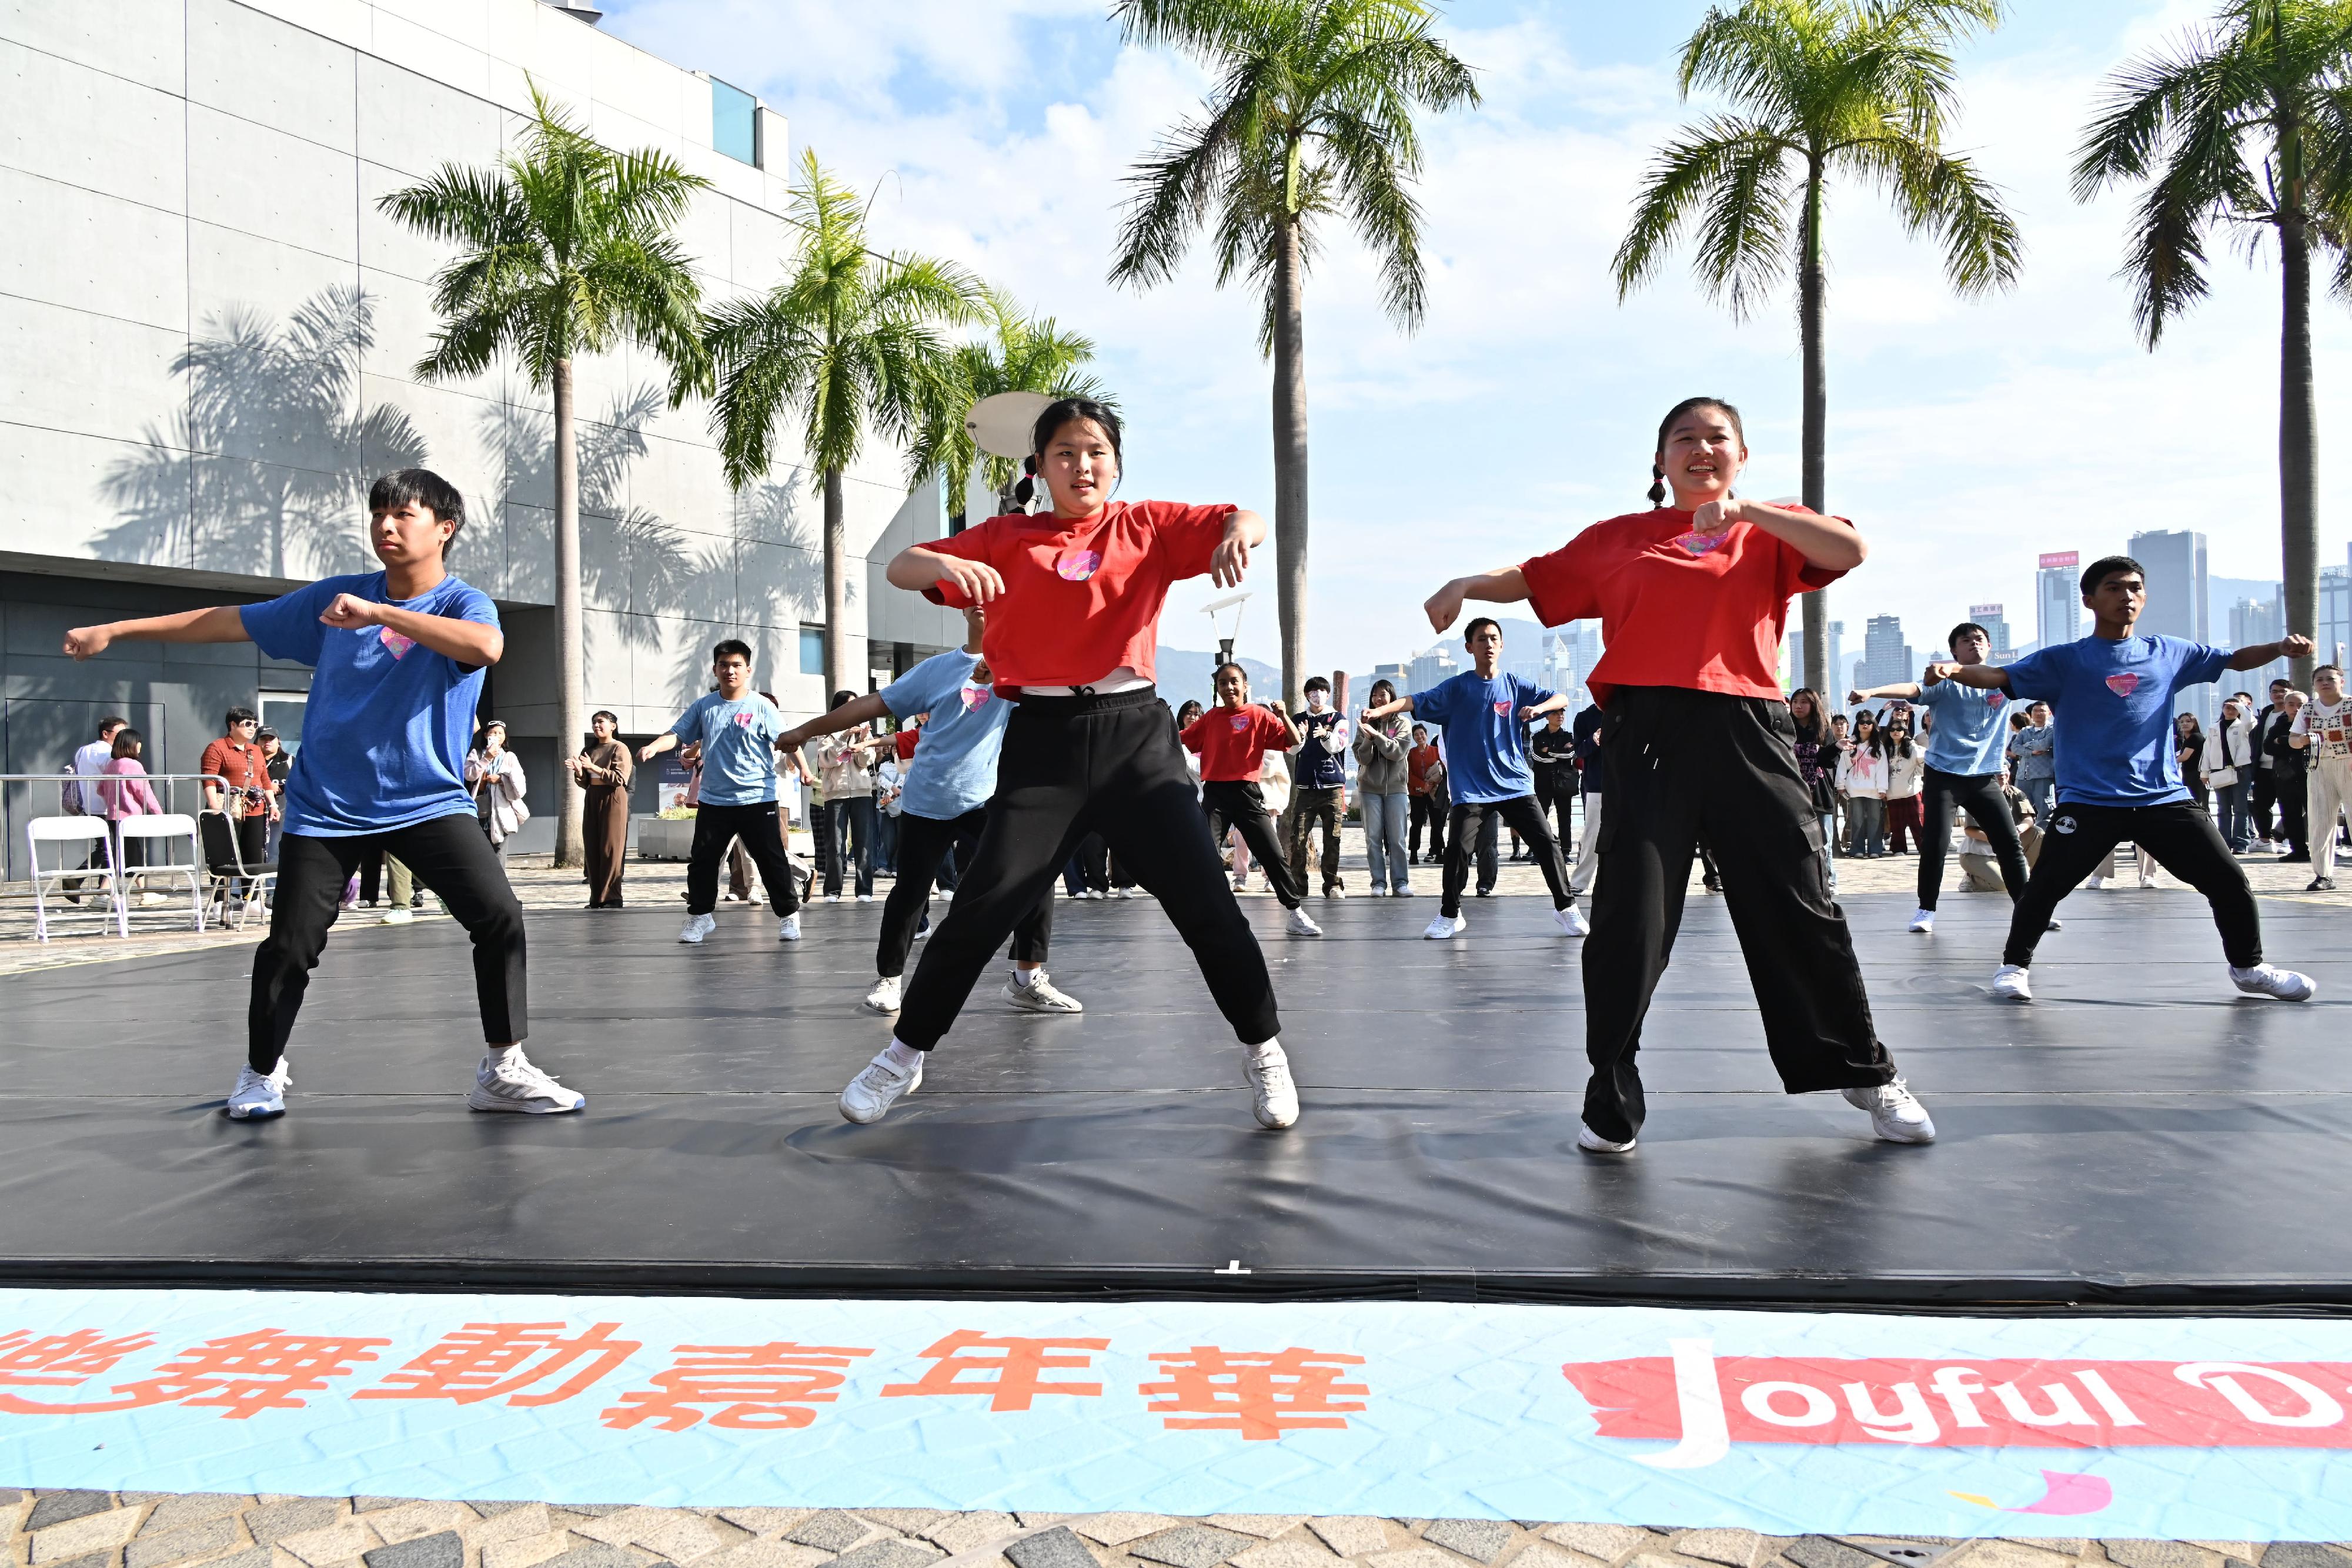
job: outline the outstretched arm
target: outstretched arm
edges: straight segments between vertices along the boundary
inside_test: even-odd
[[[1364,708],[1360,715],[1360,723],[1381,719],[1395,714],[1410,712],[1412,706],[1412,697],[1409,695],[1397,697],[1388,703]]]
[[[654,758],[677,747],[679,743],[678,737],[673,731],[665,731],[638,750],[637,756],[640,762],[651,761]]]
[[[2311,656],[2315,647],[2313,639],[2298,634],[2292,634],[2274,643],[2237,650],[2227,666],[2231,671],[2242,672],[2258,669],[2282,657],[2297,658]]]
[[[1465,600],[1506,603],[1528,601],[1530,593],[1520,568],[1515,565],[1452,580],[1426,601],[1423,608],[1434,630],[1445,632],[1458,616]]]
[[[777,737],[775,744],[779,750],[795,751],[815,737],[838,733],[888,716],[889,711],[878,692],[856,697],[827,713],[784,732]]]
[[[1566,693],[1556,693],[1542,703],[1519,708],[1519,717],[1524,722],[1529,722],[1553,711],[1564,709],[1569,706],[1569,698]]]
[[[353,629],[375,623],[472,669],[497,664],[503,653],[503,633],[498,627],[464,619],[407,611],[348,593],[338,593],[320,614],[320,622],[338,629]]]
[[[2004,668],[1984,664],[1961,665],[1955,663],[1938,662],[1927,665],[1927,674],[1932,680],[1950,680],[1957,684],[1979,689],[1997,690],[2014,695],[2014,692],[2008,671]]]
[[[1858,706],[1866,702],[1888,698],[1916,700],[1922,694],[1922,686],[1916,683],[1896,683],[1865,689],[1856,688],[1849,691],[1846,706]],[[1932,685],[1936,675],[1936,666],[1931,664],[1926,672]]]
[[[76,628],[66,633],[62,652],[79,661],[102,653],[114,640],[131,639],[184,643],[215,643],[249,641],[238,607],[224,606]]]
[[[960,591],[970,602],[985,605],[1004,591],[1003,581],[995,569],[985,562],[915,545],[901,550],[886,568],[886,578],[893,586],[920,593],[940,584]]]

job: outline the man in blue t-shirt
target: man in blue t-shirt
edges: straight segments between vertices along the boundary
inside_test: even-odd
[[[800,941],[798,881],[785,847],[779,813],[776,756],[788,727],[776,705],[751,686],[751,651],[746,643],[730,637],[713,645],[712,673],[717,689],[697,699],[666,731],[638,751],[643,763],[684,743],[700,746],[700,771],[688,875],[688,918],[678,936],[679,943],[698,946],[716,927],[719,866],[739,837],[758,867],[778,921],[779,941]]]
[[[1938,677],[1931,664],[1922,683],[1898,683],[1848,693],[1849,706],[1891,697],[1913,701],[1934,716],[1924,769],[1916,910],[1907,929],[1920,934],[1932,933],[1955,808],[1965,810],[1986,837],[2000,865],[2004,886],[2013,902],[2022,897],[2030,873],[2015,822],[2000,789],[2003,749],[2009,735],[2010,701],[2005,692]],[[1962,622],[1947,638],[1953,664],[1982,667],[1990,651],[1990,632],[1976,622]]]
[[[877,955],[877,982],[864,999],[867,1009],[891,1016],[901,1010],[905,962],[927,916],[928,900],[940,869],[952,852],[961,866],[972,863],[986,820],[1004,733],[1016,704],[994,695],[990,671],[981,657],[985,609],[966,607],[967,643],[922,661],[880,692],[856,698],[786,733],[780,744],[795,748],[820,736],[836,734],[887,716],[904,722],[926,714],[900,797],[898,865],[893,887],[885,903]],[[1001,994],[1009,1004],[1024,1011],[1081,1013],[1082,1005],[1053,986],[1044,967],[1050,944],[1054,894],[1050,885],[1014,926],[1011,952],[1014,970]]]
[[[1556,920],[1563,935],[1581,936],[1589,928],[1574,901],[1558,842],[1537,800],[1529,760],[1528,726],[1568,703],[1567,697],[1499,671],[1503,635],[1494,620],[1481,616],[1468,623],[1465,641],[1475,667],[1425,691],[1363,711],[1366,722],[1409,710],[1418,719],[1442,727],[1444,760],[1453,800],[1440,911],[1423,934],[1428,939],[1450,939],[1467,927],[1461,915],[1461,895],[1468,879],[1470,859],[1487,818],[1499,817],[1530,847],[1554,899]]]
[[[284,786],[283,825],[269,935],[255,954],[247,1058],[224,1109],[235,1120],[280,1116],[289,1082],[284,1050],[346,884],[362,863],[387,852],[441,898],[472,939],[476,983],[487,1049],[467,1103],[475,1110],[550,1113],[580,1110],[585,1099],[528,1061],[520,1043],[527,1032],[525,940],[520,907],[479,821],[462,773],[485,676],[505,650],[497,610],[488,597],[446,570],[444,553],[464,525],[463,499],[449,481],[426,469],[406,469],[377,478],[369,494],[369,539],[383,570],[325,580],[275,600],[79,628],[66,634],[65,652],[86,660],[124,637],[184,643],[253,642],[269,657],[313,665],[302,746]]]
[[[2041,650],[2005,668],[1953,663],[1930,665],[1927,677],[2049,704],[2055,711],[2057,800],[2024,894],[2015,904],[2002,966],[1994,977],[1993,994],[2004,999],[2031,1000],[2029,966],[2057,904],[2126,839],[2208,897],[2238,990],[2292,1000],[2308,1000],[2316,991],[2310,977],[2263,962],[2258,907],[2246,879],[2207,813],[2195,806],[2180,778],[2173,748],[2171,697],[2183,687],[2211,681],[2225,670],[2252,670],[2282,656],[2309,656],[2312,640],[2300,635],[2235,651],[2134,631],[2147,597],[2144,568],[2119,555],[2094,562],[2081,576],[2082,601],[2095,617],[2091,636]]]

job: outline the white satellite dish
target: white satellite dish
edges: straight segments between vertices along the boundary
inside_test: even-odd
[[[994,394],[973,404],[963,423],[980,449],[994,456],[1017,460],[1030,456],[1032,434],[1036,420],[1054,400],[1042,393],[1017,391]]]

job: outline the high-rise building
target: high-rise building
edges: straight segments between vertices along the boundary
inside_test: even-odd
[[[2076,550],[2040,554],[2037,574],[2036,638],[2038,645],[2044,648],[2078,639],[2083,635],[2082,620],[2083,612],[2079,584],[2080,555]]]
[[[2281,592],[2275,592],[2268,601],[2247,598],[2238,599],[2230,609],[2229,644],[2238,649],[2278,640],[2284,633]],[[2263,696],[2273,679],[2287,678],[2289,664],[2283,657],[2255,670],[2240,674],[2245,686]]]
[[[1993,663],[2008,663],[2014,655],[2014,647],[2002,603],[1972,604],[1969,609],[1969,619],[1985,627],[1990,639],[1991,658]]]
[[[2352,655],[2352,570],[2344,566],[2321,568],[2317,582],[2318,611],[2315,662],[2344,665]]]
[[[2209,601],[2207,538],[2200,531],[2181,529],[2142,532],[2131,536],[2127,551],[2143,565],[2147,585],[2147,601],[2136,628],[2143,635],[2165,634],[2203,643],[2212,641]],[[2178,697],[2182,707],[2210,723],[2218,712],[2218,691],[2213,682],[2182,689]]]
[[[1431,689],[1458,673],[1450,647],[1441,644],[1414,656],[1409,666],[1409,695]]]
[[[1843,643],[1843,621],[1831,621],[1827,628],[1828,661],[1827,678],[1832,687],[1837,687],[1843,678],[1844,652]],[[1840,690],[1836,694],[1840,698],[1844,694]]]
[[[1864,652],[1854,676],[1854,685],[1864,689],[1916,680],[1920,672],[1912,648],[1906,643],[1899,615],[1872,616],[1865,624]]]

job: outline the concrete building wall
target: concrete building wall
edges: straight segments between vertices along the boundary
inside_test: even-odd
[[[502,603],[513,636],[491,689],[544,801],[554,787],[551,402],[509,366],[464,382],[422,383],[413,373],[436,326],[428,282],[445,254],[376,211],[375,201],[448,161],[486,165],[521,139],[533,81],[609,146],[659,148],[715,184],[696,201],[682,232],[710,303],[777,282],[792,246],[785,210],[786,125],[762,110],[763,170],[713,151],[709,81],[530,0],[0,0],[0,564],[7,569],[0,695],[10,704],[123,701],[141,689],[181,693],[159,768],[192,768],[225,699],[262,678],[250,652],[186,683],[167,676],[195,655],[114,656],[83,666],[53,657],[68,604],[131,614],[268,594],[328,572],[373,569],[360,515],[369,476],[413,462],[442,471],[465,492],[470,515],[451,564]],[[657,732],[704,684],[709,643],[740,632],[758,648],[761,680],[798,715],[823,705],[822,677],[801,670],[799,628],[823,616],[819,502],[813,476],[795,465],[739,497],[723,483],[702,403],[667,408],[658,363],[627,349],[580,361],[588,699],[636,733]],[[898,451],[877,445],[847,476],[850,549],[850,616],[888,669],[898,643],[929,651],[961,639],[961,620],[881,584],[877,559],[940,528],[936,486],[908,496]]]

